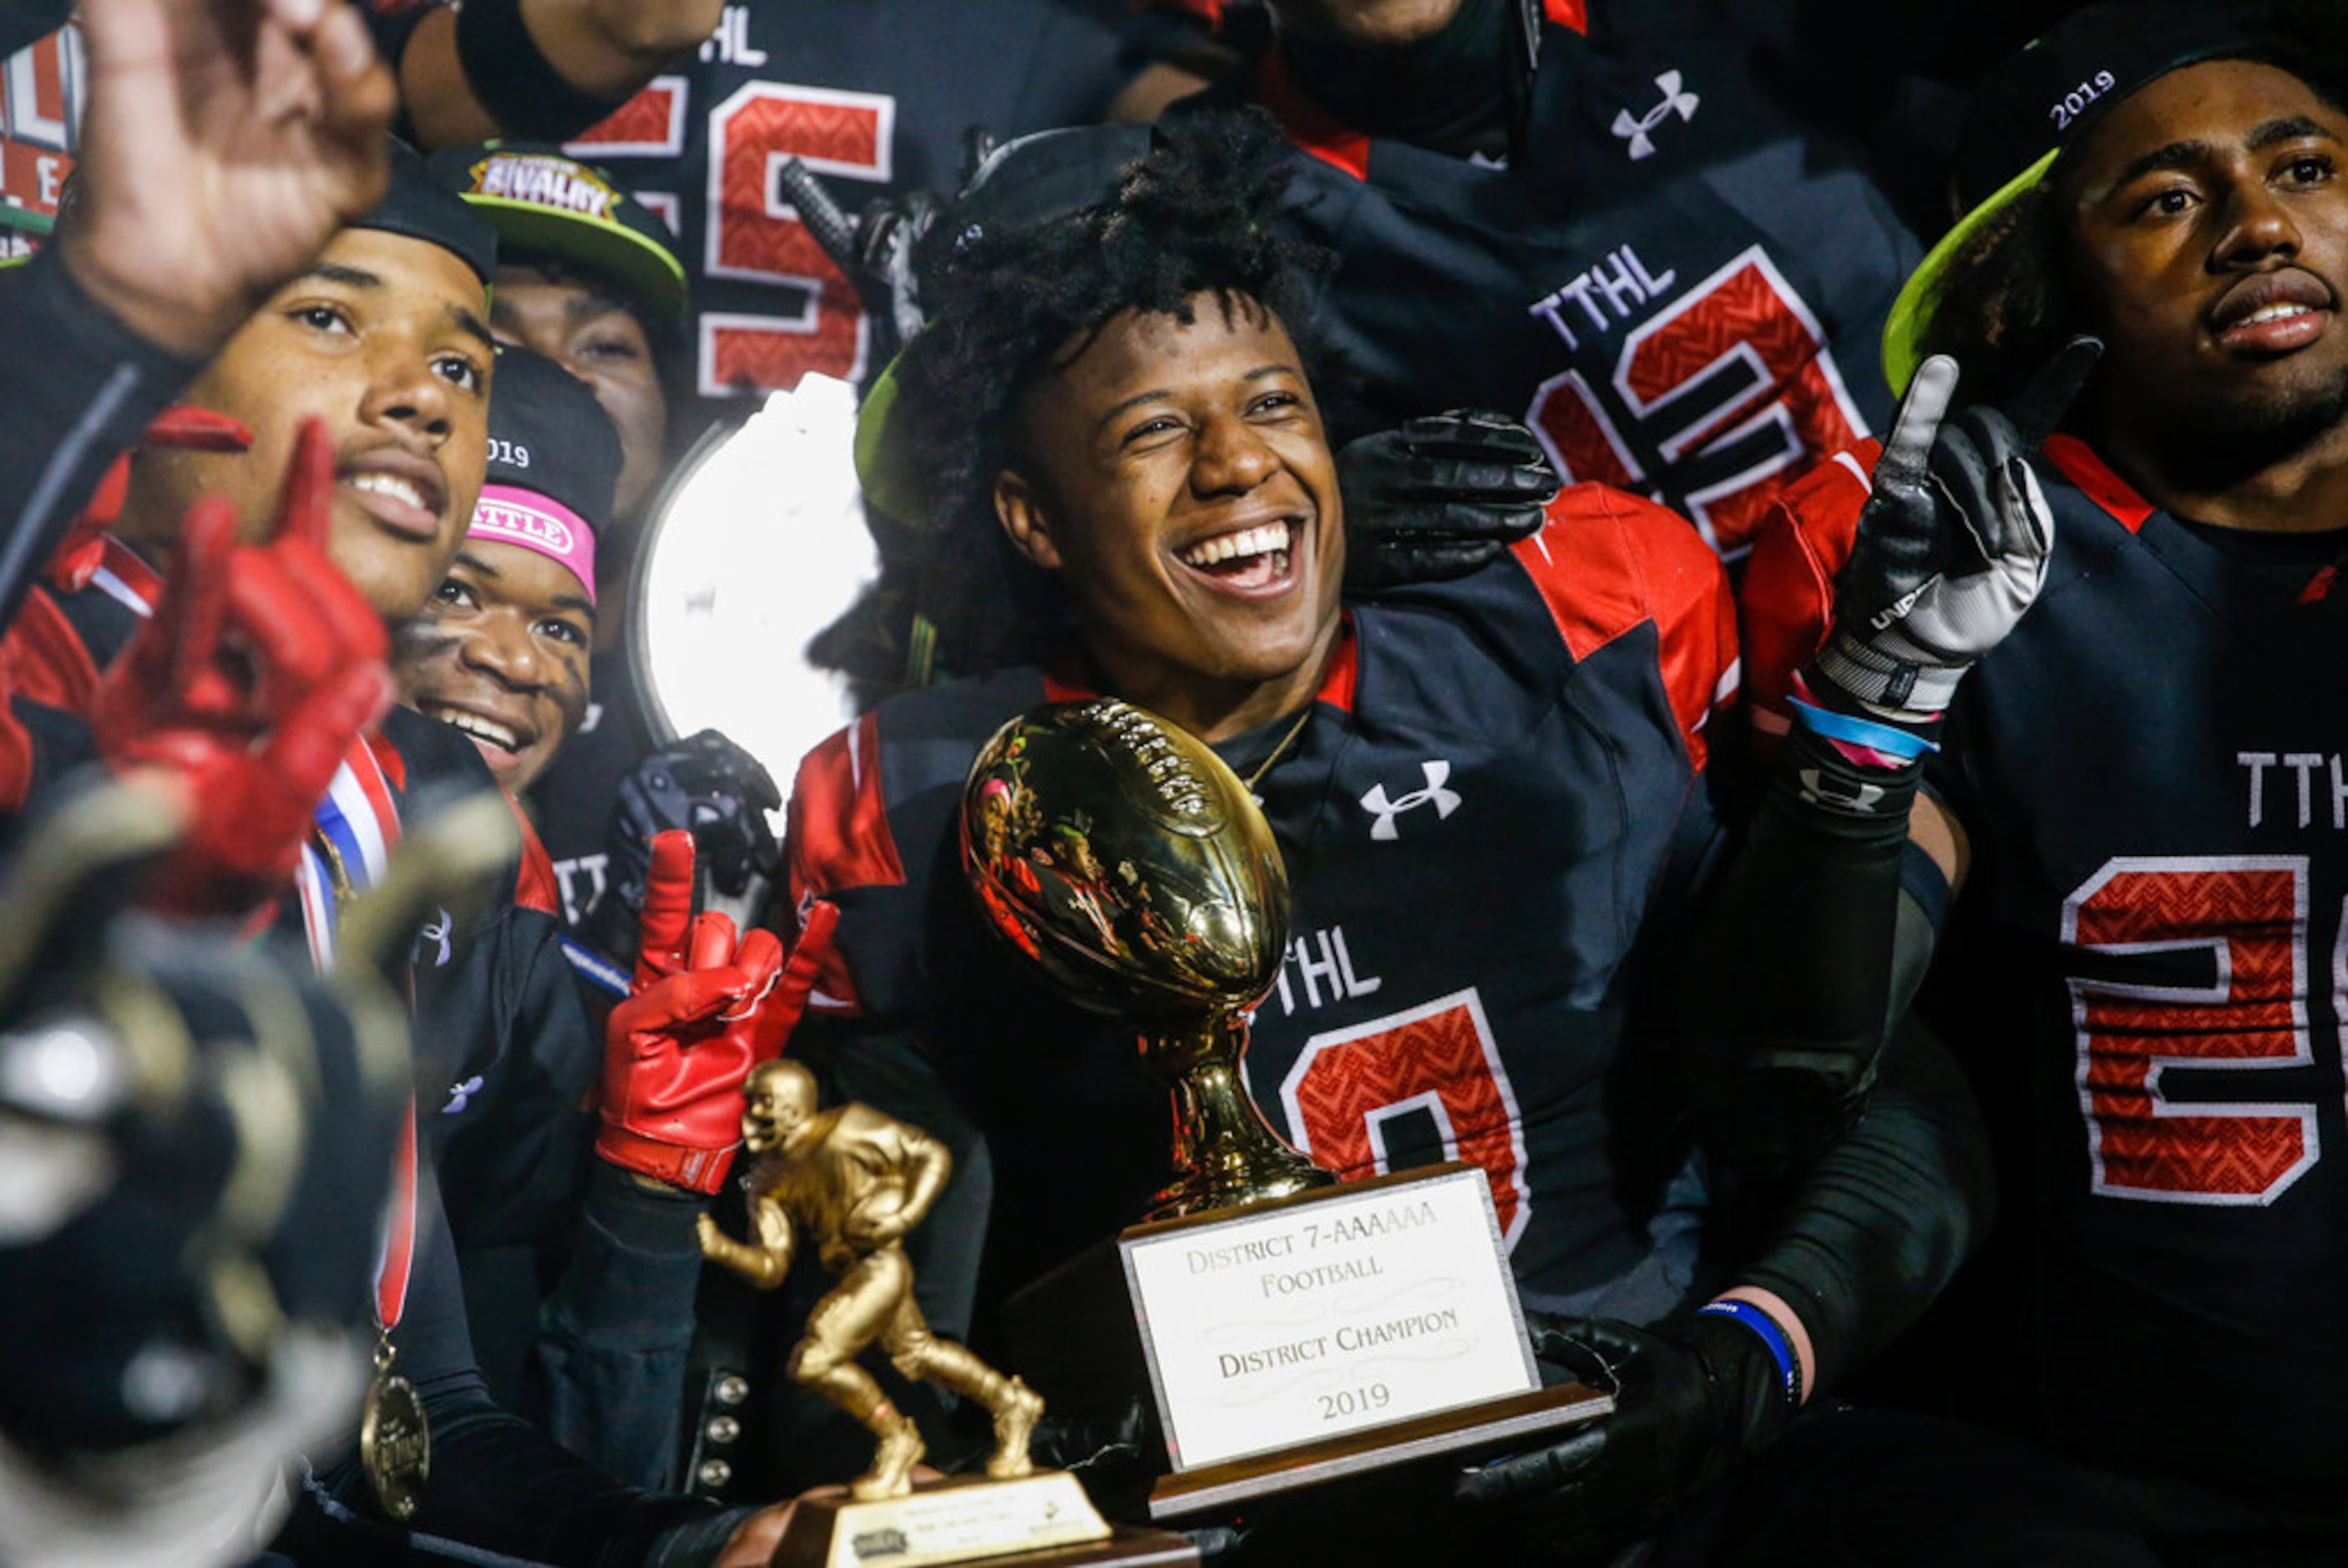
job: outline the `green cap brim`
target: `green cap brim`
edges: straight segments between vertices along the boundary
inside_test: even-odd
[[[1882,371],[1895,397],[1903,397],[1925,355],[1921,346],[1944,296],[1950,272],[1984,230],[2029,191],[2040,183],[2061,153],[2059,148],[2048,151],[1969,212],[1930,251],[1904,284],[1887,318],[1881,346]]]
[[[622,224],[576,213],[556,212],[542,205],[503,197],[464,194],[463,200],[480,211],[497,231],[504,252],[533,251],[560,256],[608,276],[648,304],[665,323],[682,324],[689,304],[689,286],[681,263],[661,244]]]
[[[53,232],[56,221],[52,215],[6,201],[0,201],[0,229],[11,229],[38,237],[46,237]]]
[[[929,486],[891,446],[888,427],[900,390],[896,374],[902,356],[892,359],[869,387],[860,403],[853,448],[854,465],[866,500],[888,516],[914,528],[923,527],[930,521]]]

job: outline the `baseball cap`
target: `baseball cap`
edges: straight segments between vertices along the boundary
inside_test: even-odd
[[[618,189],[602,171],[570,158],[553,144],[495,141],[442,151],[430,160],[434,176],[489,221],[510,249],[552,253],[607,276],[645,303],[663,322],[681,322],[690,299],[685,272],[672,249],[668,231],[659,218]]]
[[[499,355],[489,407],[490,455],[486,478],[467,537],[511,544],[548,556],[569,568],[594,601],[596,534],[611,510],[623,456],[617,431],[586,384],[551,359],[522,347],[507,346]]]
[[[1049,223],[1110,201],[1132,170],[1159,143],[1154,126],[1129,123],[1049,129],[1017,138],[996,148],[973,173],[967,186],[940,222],[952,224],[957,248],[992,229],[1023,229]],[[860,486],[872,503],[898,521],[918,527],[929,522],[929,479],[894,443],[891,422],[899,394],[898,360],[890,362],[860,400],[853,454]]]
[[[384,195],[374,209],[351,221],[351,227],[384,231],[437,244],[458,256],[487,287],[493,280],[499,246],[497,232],[464,202],[455,198],[432,177],[422,157],[404,142],[392,139],[389,176]]]
[[[2214,0],[2155,0],[2152,4],[2105,2],[2075,11],[2037,40],[1991,70],[1977,88],[1961,131],[1951,180],[1962,217],[1930,252],[1904,285],[1887,319],[1882,346],[1883,371],[1895,394],[1903,394],[1924,354],[1921,347],[1957,262],[1982,233],[2028,191],[2043,183],[2061,158],[2116,104],[2163,75],[2191,65],[2261,51],[2266,6]]]

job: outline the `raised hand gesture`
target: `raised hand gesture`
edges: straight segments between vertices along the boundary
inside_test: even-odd
[[[162,869],[158,902],[179,913],[239,915],[277,896],[289,884],[315,810],[353,741],[388,705],[392,694],[382,622],[325,555],[335,480],[334,447],[322,421],[311,420],[302,431],[273,537],[261,545],[237,542],[235,511],[226,501],[211,498],[192,508],[163,597],[101,686],[93,720],[98,749],[117,772],[156,768],[176,776],[191,795],[190,830]]]
[[[837,912],[828,903],[815,904],[788,960],[777,936],[762,928],[739,936],[732,918],[717,912],[693,917],[695,849],[690,833],[671,830],[654,840],[633,988],[608,1020],[598,1153],[608,1161],[672,1186],[713,1194],[724,1180],[739,1138],[743,1083],[753,1068],[778,1055],[802,1012],[829,944]]]
[[[1836,627],[1812,671],[1812,686],[1823,684],[1880,716],[1925,722],[1947,708],[1963,672],[2010,633],[2038,593],[2052,551],[2054,521],[2028,462],[2091,373],[2103,346],[2085,337],[2074,339],[2053,357],[2006,410],[1978,406],[1948,415],[1959,376],[1954,360],[1936,355],[1919,368],[1873,474],[1873,491],[1861,514],[1851,555],[1837,578]]]
[[[397,92],[355,9],[345,0],[87,0],[82,9],[91,86],[71,211],[58,236],[67,267],[85,290],[141,337],[192,357],[216,347],[273,291],[311,260],[343,223],[378,201],[386,177],[386,133]]]

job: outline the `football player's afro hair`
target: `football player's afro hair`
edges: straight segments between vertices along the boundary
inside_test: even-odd
[[[1212,295],[1226,315],[1268,308],[1289,328],[1312,373],[1318,356],[1303,332],[1310,287],[1327,264],[1323,253],[1282,233],[1278,219],[1290,181],[1285,146],[1270,117],[1254,109],[1188,115],[1165,127],[1097,204],[1025,224],[987,222],[983,201],[942,215],[926,240],[920,289],[929,321],[899,359],[889,439],[899,460],[912,463],[931,485],[932,552],[921,609],[935,628],[942,662],[959,675],[1051,657],[1067,634],[1057,585],[1012,550],[993,513],[994,478],[1015,463],[1015,430],[1023,396],[1041,377],[1078,358],[1106,325],[1126,311],[1168,315],[1189,324],[1200,295]]]

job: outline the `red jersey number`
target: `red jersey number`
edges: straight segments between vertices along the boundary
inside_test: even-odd
[[[816,173],[882,182],[889,181],[894,99],[882,95],[752,83],[713,109],[710,123],[706,275],[796,286],[804,292],[804,305],[795,316],[702,315],[701,371],[704,395],[789,389],[808,371],[848,380],[859,378],[866,367],[867,325],[856,292],[778,190],[774,171],[787,158],[798,157]]]
[[[1502,1237],[1512,1247],[1529,1216],[1523,1175],[1525,1157],[1518,1107],[1477,994],[1472,988],[1355,1027],[1313,1036],[1281,1088],[1294,1141],[1321,1164],[1350,1181],[1388,1170],[1384,1127],[1394,1117],[1422,1110],[1433,1117],[1447,1156],[1480,1167],[1489,1179]]]
[[[867,370],[868,328],[856,292],[779,191],[774,174],[782,162],[796,156],[818,174],[881,183],[891,180],[895,105],[892,96],[753,81],[709,109],[706,215],[702,242],[702,275],[788,288],[798,295],[798,309],[788,314],[699,312],[699,392],[706,397],[792,389],[808,371],[854,380]],[[685,77],[664,77],[568,148],[582,158],[683,157],[689,90]]]
[[[1643,324],[1626,337],[1604,396],[1576,370],[1552,378],[1537,388],[1528,418],[1570,481],[1599,481],[1643,494],[1654,485],[1624,432],[1638,433],[1668,464],[1734,448],[1742,459],[1735,471],[1672,498],[1725,557],[1741,556],[1777,491],[1818,459],[1865,438],[1865,422],[1850,400],[1818,321],[1757,245],[1690,289],[1666,313]]]
[[[2284,857],[2113,859],[2066,900],[2062,925],[2065,944],[2100,957],[2097,977],[2069,980],[2078,1057],[2077,1080],[2091,1157],[2091,1190],[2101,1195],[2178,1203],[2252,1205],[2271,1203],[2320,1157],[2313,1103],[2212,1103],[2173,1099],[2163,1083],[2170,1069],[2273,1069],[2312,1061],[2306,1004],[2307,860]]]

